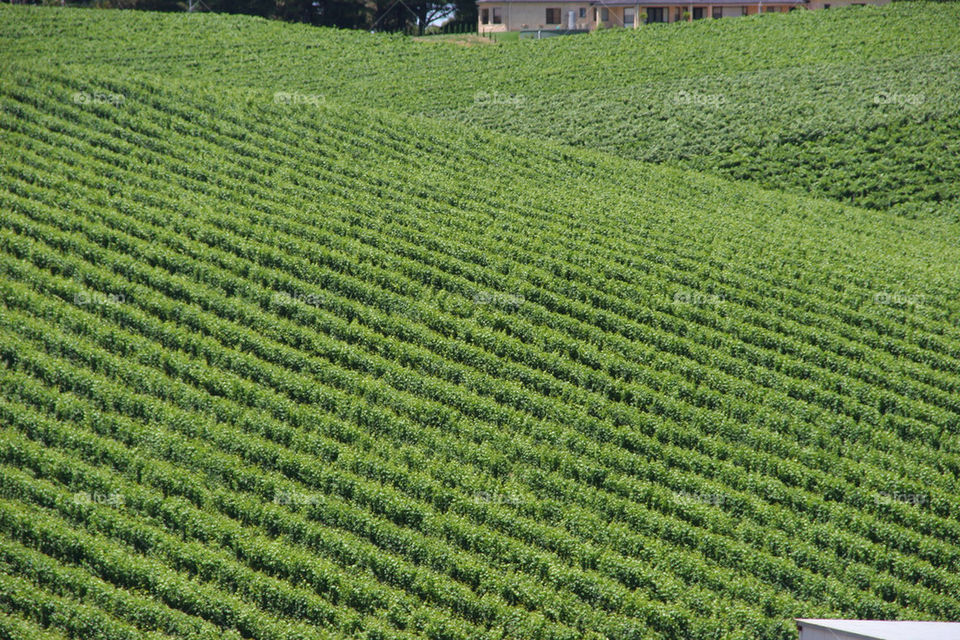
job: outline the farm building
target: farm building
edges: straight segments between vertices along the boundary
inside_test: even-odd
[[[908,621],[848,620],[825,619],[796,619],[800,640],[960,640],[960,622]]]
[[[478,0],[478,29],[480,33],[542,29],[590,30],[615,27],[635,28],[644,23],[735,17],[764,13],[784,12],[799,8],[810,9],[826,9],[848,5],[885,4],[891,0],[810,0],[806,2],[793,0],[763,0],[751,2],[743,0]]]

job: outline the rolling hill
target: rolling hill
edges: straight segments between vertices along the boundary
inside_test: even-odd
[[[610,30],[581,37],[470,46],[281,24],[249,17],[161,15],[19,10],[0,13],[0,44],[11,60],[103,64],[185,78],[197,78],[294,96],[311,96],[477,125],[513,135],[597,149],[626,158],[657,162],[756,182],[767,188],[805,193],[908,216],[960,218],[960,29],[960,6],[956,3],[896,2],[884,7],[850,7],[828,12],[806,11],[734,21],[647,26],[638,30]]]
[[[440,72],[409,85],[385,69],[515,55],[521,69],[553,51],[619,50],[635,33],[474,47],[296,27],[237,17],[4,8],[0,42],[17,44],[0,85],[0,635],[16,638],[340,638],[793,639],[793,616],[960,620],[960,258],[956,222],[938,205],[918,218],[728,179],[678,162],[648,163],[605,141],[581,145],[468,117],[477,84],[451,87],[448,108],[430,116],[427,104],[445,92]],[[870,28],[833,62],[887,56],[877,43],[919,58],[953,33],[942,17],[957,8],[911,5],[869,13],[893,28]],[[529,102],[494,98],[555,92],[572,79],[481,86],[503,109]],[[698,28],[718,47],[770,18]],[[783,16],[780,29],[806,25],[824,38],[845,30],[820,18]],[[785,54],[740,76],[747,87],[763,73],[799,74]],[[634,45],[653,49],[696,28],[643,32]],[[952,83],[920,73],[915,81],[936,92]],[[380,63],[349,74],[348,61],[362,58]],[[678,70],[660,88],[693,81]],[[908,15],[931,37],[906,33]],[[952,55],[938,48],[929,69]],[[913,133],[947,122],[928,118]]]

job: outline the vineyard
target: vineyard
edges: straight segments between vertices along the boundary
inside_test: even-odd
[[[871,209],[712,175],[729,152],[682,157],[701,141],[681,140],[655,158],[606,138],[572,145],[552,136],[518,136],[576,98],[543,79],[557,100],[507,127],[496,113],[530,104],[532,92],[500,82],[477,103],[470,82],[451,87],[442,113],[426,113],[447,87],[442,73],[401,84],[390,69],[449,57],[451,66],[514,55],[530,74],[542,56],[566,47],[619,50],[630,33],[469,47],[286,25],[240,17],[4,7],[0,12],[0,46],[7,52],[0,82],[0,616],[0,639],[109,639],[786,640],[795,638],[794,617],[960,620],[960,226],[948,215],[956,161],[915,166],[916,193],[894,185],[878,199],[902,200],[895,210]],[[846,49],[824,46],[834,64],[877,56],[877,76],[836,69],[859,91],[876,82],[921,83],[931,97],[902,134],[922,136],[956,121],[957,76],[933,76],[957,58],[941,44],[960,35],[945,18],[960,8],[907,5],[872,10],[891,28],[870,27]],[[771,73],[791,84],[797,102],[814,83],[787,51],[735,72],[745,93]],[[653,47],[699,29],[719,48],[761,20],[653,30],[636,47]],[[613,87],[605,99],[633,109],[622,91],[660,92],[692,81],[676,68],[653,85]],[[818,29],[825,42],[849,28],[817,17],[783,16],[782,29]],[[851,137],[854,109],[818,147],[824,153],[869,142]],[[923,150],[895,147],[941,159],[958,144],[955,136]],[[382,65],[351,76],[349,60],[364,55]],[[899,123],[890,110],[876,134]],[[490,122],[468,121],[484,104]],[[929,36],[907,35],[909,18]],[[891,164],[917,160],[889,153]],[[896,48],[902,61],[882,62]]]
[[[649,25],[637,32],[614,29],[584,37],[467,46],[446,42],[422,42],[399,36],[318,29],[233,16],[11,10],[0,13],[0,48],[13,60],[103,64],[177,77],[221,81],[304,100],[329,99],[478,126],[513,135],[596,149],[625,158],[655,162],[755,182],[767,188],[804,193],[911,217],[960,219],[960,28],[960,3],[895,2],[885,6],[852,7],[829,12],[805,11],[721,23],[704,20],[689,24]]]

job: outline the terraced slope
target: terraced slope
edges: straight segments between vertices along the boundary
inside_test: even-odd
[[[0,93],[0,301],[0,630],[13,637],[136,638],[790,638],[793,616],[960,619],[960,332],[957,327],[960,253],[951,223],[913,221],[547,143],[532,146],[487,131],[339,104],[275,104],[270,93],[150,76],[38,64],[9,67]]]
[[[649,25],[637,31],[612,31],[589,36],[482,46],[419,42],[407,39],[279,24],[245,17],[112,14],[82,11],[10,9],[0,12],[0,45],[11,59],[106,63],[168,75],[226,81],[300,99],[328,98],[472,124],[515,135],[604,150],[622,157],[665,163],[879,209],[894,209],[902,215],[960,219],[960,28],[960,4],[899,2],[883,7],[864,7],[677,25]]]

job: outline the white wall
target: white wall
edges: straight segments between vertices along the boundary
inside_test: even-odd
[[[863,640],[863,636],[849,634],[842,631],[820,629],[807,626],[801,628],[800,640]]]

